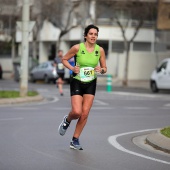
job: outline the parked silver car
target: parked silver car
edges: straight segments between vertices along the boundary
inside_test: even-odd
[[[50,81],[54,81],[53,82],[56,80],[57,76],[56,69],[53,65],[53,62],[51,61],[46,61],[48,62],[44,62],[38,65],[31,70],[30,75],[30,81],[33,82],[37,81],[38,80],[44,80],[45,83],[50,83]]]

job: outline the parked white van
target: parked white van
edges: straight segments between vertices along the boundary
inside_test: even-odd
[[[150,83],[150,87],[152,91],[153,92],[157,92],[161,89],[170,89],[170,58],[165,58],[167,59],[162,60],[153,72],[152,71]]]

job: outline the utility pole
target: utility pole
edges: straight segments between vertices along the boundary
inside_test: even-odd
[[[23,97],[27,96],[28,88],[28,66],[29,42],[29,35],[30,29],[32,29],[35,23],[36,22],[30,22],[29,18],[30,16],[30,0],[22,0],[23,4],[22,5],[22,22],[17,22],[18,26],[21,28],[22,34],[22,41],[21,58],[20,75],[20,96]]]

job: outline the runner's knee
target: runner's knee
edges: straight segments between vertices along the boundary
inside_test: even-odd
[[[81,115],[81,111],[77,110],[79,109],[76,109],[72,110],[72,116],[75,118],[73,119],[78,119]]]

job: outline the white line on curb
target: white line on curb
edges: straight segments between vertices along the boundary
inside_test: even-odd
[[[117,138],[121,136],[127,135],[135,133],[139,133],[149,131],[158,130],[156,129],[148,129],[146,130],[136,131],[124,133],[119,134],[112,136],[111,135],[108,139],[109,143],[119,150],[120,150],[129,154],[130,154],[141,157],[147,159],[162,163],[166,164],[170,164],[170,162],[169,162],[162,160],[158,159],[143,155],[144,154],[140,154],[126,149],[117,142]]]

